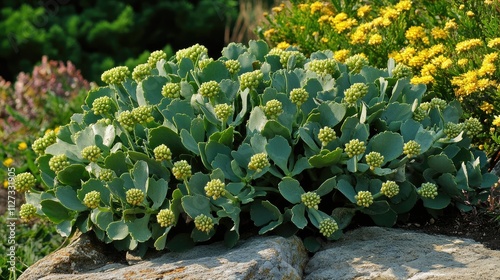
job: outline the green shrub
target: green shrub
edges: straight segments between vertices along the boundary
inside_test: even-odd
[[[466,211],[479,200],[483,200],[498,177],[487,172],[487,159],[483,152],[470,147],[471,140],[467,133],[472,126],[462,125],[460,103],[434,99],[429,103],[423,102],[425,85],[410,85],[409,78],[392,78],[393,60],[386,70],[365,66],[353,69],[332,59],[332,52],[314,52],[308,59],[294,50],[281,52],[288,60],[282,59],[262,41],[250,41],[249,46],[231,43],[222,52],[222,57],[205,62],[208,58],[205,47],[197,45],[180,51],[167,61],[160,59],[139,84],[131,79],[129,69],[118,67],[104,72],[102,78],[111,84],[89,91],[82,114],[75,114],[68,125],[61,127],[56,140],[42,140],[53,144],[39,151],[38,163],[46,191],[26,193],[27,203],[36,206],[38,215],[45,216],[55,223],[59,232],[67,236],[78,230],[85,233],[92,231],[99,239],[121,250],[137,250],[144,252],[148,248],[180,250],[222,235],[228,246],[234,246],[242,233],[257,229],[259,234],[273,232],[290,236],[301,230],[307,236],[338,239],[356,213],[365,213],[379,226],[394,226],[400,214],[408,213],[420,199],[433,214],[450,205]],[[451,138],[445,131],[448,124],[459,125],[462,130]],[[234,70],[227,61],[239,61],[239,72]],[[306,242],[309,250],[314,250],[314,238]]]

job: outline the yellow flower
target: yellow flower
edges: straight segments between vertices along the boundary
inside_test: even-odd
[[[434,39],[447,39],[448,35],[448,32],[444,29],[442,29],[438,27],[434,27],[431,31],[431,35],[432,35]]]
[[[426,64],[422,67],[421,72],[422,77],[427,76],[431,76],[435,74],[436,70],[436,66],[432,64]]]
[[[491,0],[485,0],[484,3],[486,5],[490,5],[494,2]]]
[[[273,7],[272,10],[274,13],[279,13],[284,9],[281,7]]]
[[[463,10],[465,7],[465,6],[466,5],[462,4],[459,6],[459,10]]]
[[[457,63],[459,66],[464,66],[468,63],[468,59],[464,58],[460,59],[457,61]]]
[[[337,14],[332,20],[332,24],[337,24],[348,19],[348,15],[345,13],[344,12]]]
[[[397,11],[402,12],[400,11],[410,10],[412,5],[412,1],[406,0],[403,0],[398,3],[395,7]]]
[[[495,116],[495,118],[492,123],[493,125],[498,127],[499,125],[500,127],[500,116]]]
[[[275,33],[276,30],[274,28],[270,28],[272,29],[269,29],[265,31],[264,30],[263,36],[264,34],[264,37],[268,38]]]
[[[454,19],[447,21],[445,25],[445,29],[448,30],[453,29],[457,29],[458,25],[457,24],[454,20]]]
[[[371,6],[369,5],[365,5],[358,8],[357,12],[357,16],[361,18],[366,16],[371,10]]]
[[[317,2],[312,3],[310,7],[311,9],[311,14],[313,14],[318,11],[321,11],[323,7],[323,6],[322,2],[317,1]]]
[[[491,114],[493,112],[494,108],[495,107],[491,104],[485,101],[483,101],[482,106],[481,104],[480,109],[486,113],[487,114]]]
[[[371,36],[368,42],[369,45],[377,45],[381,43],[382,41],[382,36],[379,34],[375,34]]]
[[[356,30],[355,32],[351,34],[350,38],[351,40],[351,44],[362,44],[365,42],[366,38],[366,33],[361,30]]]
[[[12,158],[8,158],[4,160],[3,163],[4,166],[9,167],[13,164],[14,160]]]
[[[26,150],[28,146],[27,146],[26,142],[22,142],[18,144],[18,150],[22,151]]]
[[[309,8],[309,4],[299,4],[298,7],[301,11],[306,12]]]
[[[329,39],[325,37],[324,37],[320,40],[324,43],[328,43]]]
[[[467,11],[466,14],[467,16],[472,17],[475,15],[474,12],[470,11]]]
[[[421,26],[411,26],[405,33],[405,37],[409,40],[411,44],[413,44],[418,40],[423,38],[426,36],[425,31],[425,29]]]
[[[500,46],[500,37],[496,37],[498,38],[494,38],[488,41],[488,47],[492,48]]]
[[[386,8],[381,11],[382,17],[387,20],[393,20],[397,18],[399,16],[400,12],[399,10],[394,9],[390,8]]]
[[[340,61],[338,62],[344,63],[347,58],[348,56],[349,58],[350,50],[344,49],[341,50],[337,50],[339,51],[334,52],[334,56],[335,60]]]
[[[283,42],[279,43],[276,47],[276,48],[284,50],[288,48],[290,45],[290,44],[286,42]]]
[[[349,29],[353,26],[357,24],[357,21],[354,19],[351,18],[344,21],[340,22],[336,24],[335,24],[334,28],[336,29],[338,34],[342,33],[344,31]]]
[[[455,50],[459,53],[466,51],[478,46],[480,46],[484,43],[479,39],[470,39],[457,43]]]
[[[414,76],[410,81],[411,84],[429,84],[434,82],[434,78],[431,76],[421,76],[423,77]]]
[[[6,180],[4,180],[3,185],[4,188],[8,188],[9,184],[10,183]]]
[[[313,37],[317,37],[319,34],[319,32],[318,31],[314,31],[312,34]]]

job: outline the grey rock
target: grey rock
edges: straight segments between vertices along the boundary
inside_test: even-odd
[[[309,280],[330,279],[345,280],[392,279],[407,279],[411,280],[424,279],[500,279],[500,251],[490,250],[473,240],[439,235],[432,235],[401,230],[373,227],[365,227],[348,232],[342,240],[330,244],[312,257],[305,270],[305,279]]]
[[[97,268],[93,267],[87,270],[55,271],[51,275],[41,274],[36,278],[30,278],[34,271],[45,266],[37,263],[29,269],[28,276],[22,275],[21,279],[42,279],[46,280],[63,279],[101,280],[116,279],[228,279],[302,279],[302,272],[308,260],[308,255],[299,237],[286,238],[273,236],[275,237],[256,237],[239,243],[235,248],[229,249],[222,244],[218,243],[210,245],[199,246],[186,252],[180,253],[168,252],[157,257],[138,262],[134,261],[132,265],[117,263],[102,264]],[[52,259],[57,258],[61,250],[51,255]],[[54,265],[51,261],[49,265]]]

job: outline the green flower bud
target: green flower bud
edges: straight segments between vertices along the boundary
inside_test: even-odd
[[[151,67],[149,64],[145,63],[144,64],[140,64],[135,67],[132,73],[132,78],[138,83],[145,79],[151,72]]]
[[[419,143],[413,140],[411,140],[404,144],[403,149],[403,153],[409,158],[415,157],[421,153],[421,147]]]
[[[182,49],[176,52],[176,58],[177,62],[179,62],[184,58],[188,58],[195,62],[197,61],[199,57],[203,54],[207,54],[208,51],[206,47],[205,47],[201,45],[197,44],[188,48]]]
[[[225,183],[223,182],[219,179],[212,179],[211,181],[207,182],[207,183],[204,189],[208,197],[212,197],[215,200],[222,196],[224,196],[226,191],[225,188]]]
[[[273,100],[269,100],[264,107],[263,110],[265,114],[268,119],[276,119],[283,113],[283,109],[282,104],[281,102],[275,99],[271,99]]]
[[[240,87],[241,91],[243,91],[247,88],[251,89],[250,90],[250,91],[256,89],[259,85],[263,78],[263,73],[259,70],[254,70],[256,71],[244,73],[239,76],[240,82]]]
[[[184,180],[188,179],[191,175],[192,174],[191,167],[186,160],[182,160],[174,163],[174,165],[172,169],[172,172],[175,178],[179,180]]]
[[[373,197],[370,191],[360,191],[355,197],[356,202],[358,206],[369,207],[373,202]]]
[[[450,122],[447,122],[445,125],[444,130],[443,130],[446,135],[446,136],[448,139],[452,139],[458,136],[463,130],[463,125]]]
[[[369,62],[367,58],[361,55],[357,54],[346,59],[345,63],[348,67],[351,72],[355,73],[359,73],[364,66],[368,66],[369,64]]]
[[[335,67],[337,66],[336,61],[332,58],[328,58],[330,59],[316,60],[311,60],[308,65],[308,70],[312,71],[321,76],[327,75],[328,74],[333,75],[335,72],[337,68]]]
[[[214,111],[215,109],[215,114],[218,119],[222,121],[226,121],[233,113],[233,107],[227,104],[219,104],[215,106]]]
[[[270,51],[268,55],[276,55],[280,57],[280,62],[283,67],[286,68],[288,64],[290,57],[295,56],[296,60],[296,64],[300,64],[304,62],[307,58],[301,52],[292,50],[286,51],[288,50],[283,50],[275,48]]]
[[[118,84],[122,83],[127,79],[130,74],[130,70],[125,66],[119,66],[108,70],[104,72],[101,76],[101,80],[107,84]]]
[[[106,126],[111,124],[112,123],[111,119],[107,118],[102,118],[98,120],[97,120],[96,124],[100,124]]]
[[[387,181],[383,183],[382,182],[382,186],[380,192],[384,195],[390,198],[397,195],[399,192],[399,187],[396,182],[392,181]]]
[[[64,154],[60,154],[62,155],[57,155],[52,157],[49,161],[49,168],[56,173],[57,173],[65,168],[70,165],[70,163],[67,159],[66,155]]]
[[[241,69],[241,65],[239,61],[237,60],[227,60],[226,62],[225,60],[225,65],[231,75],[237,74]]]
[[[313,192],[308,192],[301,195],[301,200],[304,205],[309,208],[319,209],[318,208],[318,204],[320,203],[321,199],[319,195],[317,193]]]
[[[201,214],[194,218],[195,227],[200,231],[208,233],[207,234],[214,228],[214,224],[213,219],[203,214]]]
[[[465,120],[464,125],[465,130],[468,136],[470,137],[474,137],[474,136],[479,134],[482,130],[482,125],[478,119],[476,118],[470,117],[469,119]]]
[[[83,158],[88,160],[92,162],[97,162],[97,161],[101,156],[101,152],[100,148],[94,145],[93,146],[89,146],[82,149],[81,154]]]
[[[32,174],[28,172],[24,172],[19,174],[15,176],[15,180],[14,187],[15,185],[15,190],[21,193],[28,191],[35,186],[36,182],[35,178]]]
[[[198,61],[198,65],[200,69],[204,69],[207,65],[214,61],[214,59],[212,58],[205,58],[207,59],[203,59]]]
[[[97,191],[93,190],[95,191],[91,191],[86,194],[85,195],[83,201],[84,205],[88,207],[89,208],[94,209],[98,207],[99,207],[101,200],[101,193]]]
[[[158,225],[159,223],[161,227],[166,227],[173,226],[175,222],[175,215],[172,210],[168,209],[161,209],[157,215],[157,219]]]
[[[384,156],[377,152],[372,151],[365,156],[366,163],[369,165],[371,170],[373,170],[377,167],[381,167],[384,161]]]
[[[154,156],[157,161],[161,161],[165,160],[170,161],[172,158],[172,154],[170,150],[166,145],[162,144],[158,146],[153,150]]]
[[[201,84],[199,89],[199,93],[203,96],[208,98],[212,98],[217,96],[219,94],[220,90],[220,85],[215,81],[210,81]]]
[[[165,59],[166,61],[167,56],[165,52],[161,50],[157,50],[157,51],[152,52],[148,58],[147,65],[148,65],[150,69],[152,69],[156,68],[157,62],[158,62],[163,59]]]
[[[27,204],[23,204],[20,208],[19,214],[21,219],[27,221],[31,220],[35,217],[37,210],[35,206],[31,204],[25,203]]]
[[[403,64],[397,64],[392,71],[392,77],[396,79],[409,78],[413,77],[412,76],[412,72],[411,68]]]
[[[427,183],[423,183],[419,189],[417,191],[418,194],[424,198],[428,198],[433,199],[438,195],[437,188],[436,184],[428,182]]]
[[[322,220],[319,225],[319,230],[322,235],[328,238],[329,237],[335,232],[339,229],[338,225],[335,220],[329,218],[327,219]]]
[[[180,84],[176,83],[168,83],[162,87],[162,95],[165,97],[173,99],[178,98],[180,97],[181,89],[181,88]]]
[[[129,131],[131,131],[134,127],[136,123],[135,119],[133,115],[130,111],[127,110],[120,113],[117,118],[118,121],[123,128]]]
[[[363,154],[366,149],[366,147],[363,141],[359,141],[359,139],[353,139],[346,143],[345,146],[345,151],[350,158],[354,157],[355,156]]]
[[[436,108],[442,111],[446,108],[447,104],[448,103],[444,100],[439,98],[433,98],[430,103],[430,107],[432,108]]]
[[[337,138],[336,133],[332,128],[325,126],[325,127],[320,129],[318,134],[318,138],[321,142],[323,147],[327,146],[330,142]]]
[[[413,113],[413,119],[419,122],[423,121],[427,115],[427,111],[425,110],[421,107],[417,107]]]
[[[134,108],[131,113],[135,121],[135,123],[144,124],[154,121],[154,118],[152,114],[153,107],[151,106],[146,106],[145,105]]]
[[[115,172],[109,169],[101,169],[98,175],[98,179],[103,181],[108,182],[112,181],[115,177]]]
[[[290,91],[290,100],[295,104],[298,106],[300,106],[308,100],[309,96],[308,92],[305,89],[301,88],[296,88]]]
[[[135,206],[140,204],[144,201],[145,195],[143,191],[139,189],[135,188],[133,188],[126,191],[126,201],[130,204]]]
[[[355,83],[351,85],[351,87],[344,91],[344,99],[348,104],[353,105],[368,93],[368,85],[367,85],[363,83]]]
[[[102,96],[104,97],[100,97],[94,100],[92,104],[92,111],[93,111],[95,115],[103,115],[109,112],[112,108],[112,106],[113,102],[111,98],[107,96]]]
[[[431,108],[431,104],[428,102],[424,102],[420,104],[419,107],[420,108],[426,112],[428,112]]]
[[[55,131],[51,131],[47,133],[42,137],[34,141],[32,147],[36,154],[41,155],[45,154],[45,149],[49,146],[55,143],[56,143],[56,139],[57,139]]]
[[[271,165],[270,164],[266,154],[264,153],[258,153],[252,156],[248,165],[248,169],[251,170],[258,172],[263,171],[261,170],[267,167]]]

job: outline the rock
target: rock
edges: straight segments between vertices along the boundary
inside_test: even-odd
[[[48,275],[46,266],[56,266],[55,259],[75,259],[68,251],[63,249],[38,262],[27,270],[19,279],[41,279],[45,280],[62,279],[102,280],[111,279],[234,279],[301,279],[303,270],[308,260],[308,255],[302,243],[298,237],[285,238],[273,236],[274,237],[256,237],[240,242],[236,247],[229,249],[220,243],[209,245],[198,246],[186,252],[180,253],[169,252],[153,258],[127,265],[123,263],[112,263],[106,264],[100,260],[98,268],[93,262],[88,269],[80,269],[83,264],[72,266],[67,260],[64,264],[68,270],[52,270],[52,274]],[[34,278],[35,272],[39,272],[38,277]],[[72,251],[75,256],[81,253]],[[95,256],[100,254],[96,251]]]
[[[342,240],[330,244],[312,257],[305,270],[305,280],[334,279],[340,280],[345,279],[367,280],[372,279],[408,279],[412,280],[423,279],[500,279],[500,251],[490,250],[473,240],[439,235],[431,235],[395,229],[372,227],[365,227],[348,232]]]

